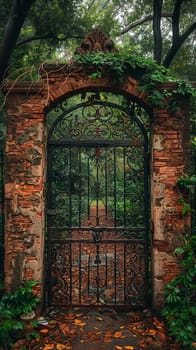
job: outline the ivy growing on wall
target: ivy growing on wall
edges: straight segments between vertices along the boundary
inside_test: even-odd
[[[180,81],[171,76],[171,74],[169,70],[162,66],[157,65],[153,59],[137,56],[134,54],[125,54],[117,52],[112,53],[96,52],[94,53],[90,53],[83,55],[75,55],[75,60],[85,68],[91,68],[92,71],[89,77],[96,79],[104,77],[106,74],[110,76],[114,83],[122,83],[130,76],[137,79],[139,83],[139,89],[147,94],[153,105],[157,107],[164,108],[164,99],[173,95],[173,94],[190,95],[195,95],[195,89],[188,83],[184,81]],[[166,82],[172,82],[176,83],[175,87],[172,91],[164,90],[161,91],[157,89],[157,85]],[[169,106],[172,110],[177,107],[174,100]]]

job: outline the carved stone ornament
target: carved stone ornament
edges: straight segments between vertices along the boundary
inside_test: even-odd
[[[87,35],[87,37],[82,41],[81,46],[76,49],[75,54],[84,54],[101,51],[106,52],[117,52],[118,50],[113,46],[115,46],[114,41],[106,37],[106,35],[99,29],[97,28],[95,29]]]

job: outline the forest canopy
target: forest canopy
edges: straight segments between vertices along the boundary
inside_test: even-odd
[[[191,80],[196,80],[194,68],[195,62],[195,34],[196,24],[194,15],[196,11],[196,2],[191,0],[157,0],[153,1],[145,0],[85,0],[81,1],[77,0],[0,0],[1,11],[0,30],[0,39],[1,43],[0,50],[0,82],[7,76],[11,79],[22,74],[21,79],[25,76],[24,71],[31,73],[32,78],[36,78],[33,73],[42,62],[49,61],[64,61],[71,56],[75,48],[92,28],[98,27],[111,37],[122,50],[133,52],[142,56],[154,58],[157,63],[171,68],[178,76]]]

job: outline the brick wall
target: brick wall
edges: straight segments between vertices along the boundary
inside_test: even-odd
[[[172,113],[167,110],[154,110],[152,135],[153,139],[152,144],[152,150],[151,189],[152,199],[151,206],[153,230],[152,243],[153,247],[152,251],[153,263],[153,289],[154,293],[153,300],[153,304],[157,309],[163,302],[163,289],[166,283],[175,277],[180,270],[179,262],[174,253],[174,249],[182,243],[183,235],[190,231],[190,215],[182,216],[182,195],[177,184],[178,177],[183,175],[188,169],[190,159],[189,134],[189,125],[188,102],[186,98],[181,98],[177,96],[179,104],[178,110]]]
[[[189,163],[189,142],[188,131],[189,127],[188,104],[188,98],[176,96],[179,101],[180,107],[177,112],[171,113],[166,110],[153,109],[145,95],[138,91],[138,85],[136,80],[130,77],[125,84],[114,85],[109,78],[93,80],[89,78],[89,71],[78,71],[72,67],[72,72],[66,65],[46,65],[40,71],[42,83],[16,83],[12,89],[8,86],[9,94],[7,98],[7,130],[6,153],[5,188],[6,200],[5,204],[6,216],[5,238],[6,248],[5,270],[6,274],[6,286],[9,291],[18,287],[23,279],[33,279],[39,282],[39,292],[43,293],[44,277],[45,193],[46,141],[44,116],[56,102],[74,93],[83,91],[88,88],[94,91],[103,90],[126,94],[139,103],[149,112],[153,115],[151,154],[151,211],[152,233],[152,260],[153,306],[158,309],[163,301],[163,290],[165,283],[175,276],[179,269],[179,264],[173,252],[174,248],[178,246],[184,233],[188,231],[190,226],[190,218],[182,216],[181,194],[177,185],[177,178],[187,171]],[[160,86],[160,88],[172,89],[172,84]]]

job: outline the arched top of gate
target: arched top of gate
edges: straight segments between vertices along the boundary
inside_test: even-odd
[[[47,112],[61,101],[73,95],[87,91],[91,91],[98,92],[102,91],[125,95],[142,107],[150,114],[152,111],[152,106],[146,95],[138,89],[139,85],[137,79],[132,76],[127,76],[126,81],[117,84],[108,73],[106,68],[103,77],[94,79],[91,74],[94,68],[92,64],[86,65],[79,64],[73,57],[69,63],[63,64],[56,63],[44,64],[40,67],[40,72],[47,98],[47,105],[45,109]],[[85,55],[91,53],[100,52],[107,53],[118,52],[113,41],[106,36],[100,29],[95,29],[88,34],[81,44],[75,51],[76,54]]]

